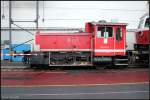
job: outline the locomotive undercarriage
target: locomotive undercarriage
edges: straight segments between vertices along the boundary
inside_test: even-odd
[[[38,52],[37,55],[32,56],[31,61],[30,59],[30,63],[31,67],[38,66],[38,67],[41,66],[45,65],[48,66],[99,66],[97,67],[102,66],[104,66],[110,68],[114,68],[127,67],[128,65],[128,57],[126,56],[112,56],[114,57],[107,56],[109,57],[105,56],[103,56],[99,57],[101,56],[93,57],[91,54],[91,52],[50,52],[46,51],[48,52]]]
[[[77,66],[88,65],[92,64],[90,63],[91,61],[91,55],[90,57],[91,53],[89,52],[50,52],[49,56],[50,55],[49,67],[50,66],[54,66],[52,65],[60,66],[58,65],[64,66],[62,65],[67,66],[65,65],[72,66]]]
[[[147,44],[135,44],[134,46],[134,50],[128,51],[129,64],[132,65],[145,66],[143,67],[147,66],[148,68],[149,62],[149,45]]]
[[[91,53],[89,52],[42,52],[38,54],[38,55],[31,58],[31,64],[29,65],[34,66],[39,65],[43,64],[41,65],[57,66],[85,66],[89,65],[89,66],[93,65],[91,63]]]
[[[129,63],[128,64],[129,60],[128,62],[128,56],[126,55],[122,56],[117,56],[113,57],[112,64],[113,64],[115,68],[124,68],[128,67]]]
[[[107,56],[109,57],[105,56],[101,56],[103,57],[94,57],[94,65],[97,66],[97,65],[104,66],[108,68],[126,68],[128,65],[128,57],[126,56],[111,56],[113,57]]]

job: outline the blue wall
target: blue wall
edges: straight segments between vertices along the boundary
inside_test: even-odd
[[[14,49],[14,51],[18,52],[22,52],[23,50],[28,51],[26,50],[31,50],[31,45],[29,44],[24,44],[17,47],[14,46],[18,45],[20,44],[12,44],[12,47],[16,47]],[[3,51],[3,59],[5,60],[9,60],[10,58],[10,56],[4,55],[9,53],[9,48],[4,48]],[[14,55],[12,59],[14,61],[22,61],[23,56],[18,56],[14,57]]]

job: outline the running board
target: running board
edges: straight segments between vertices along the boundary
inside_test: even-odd
[[[91,64],[86,65],[88,64],[86,64],[84,65],[48,65],[51,66],[94,66]]]
[[[127,64],[114,64],[117,65],[129,65]]]
[[[128,59],[114,59],[117,61],[128,61]]]

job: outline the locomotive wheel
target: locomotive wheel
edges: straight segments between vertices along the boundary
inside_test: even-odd
[[[36,64],[30,64],[30,68],[33,69],[37,69],[38,68]]]
[[[30,64],[30,68],[34,68],[34,64]]]

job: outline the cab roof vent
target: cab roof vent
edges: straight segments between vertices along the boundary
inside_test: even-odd
[[[97,22],[102,23],[106,23],[106,20],[100,20]]]

